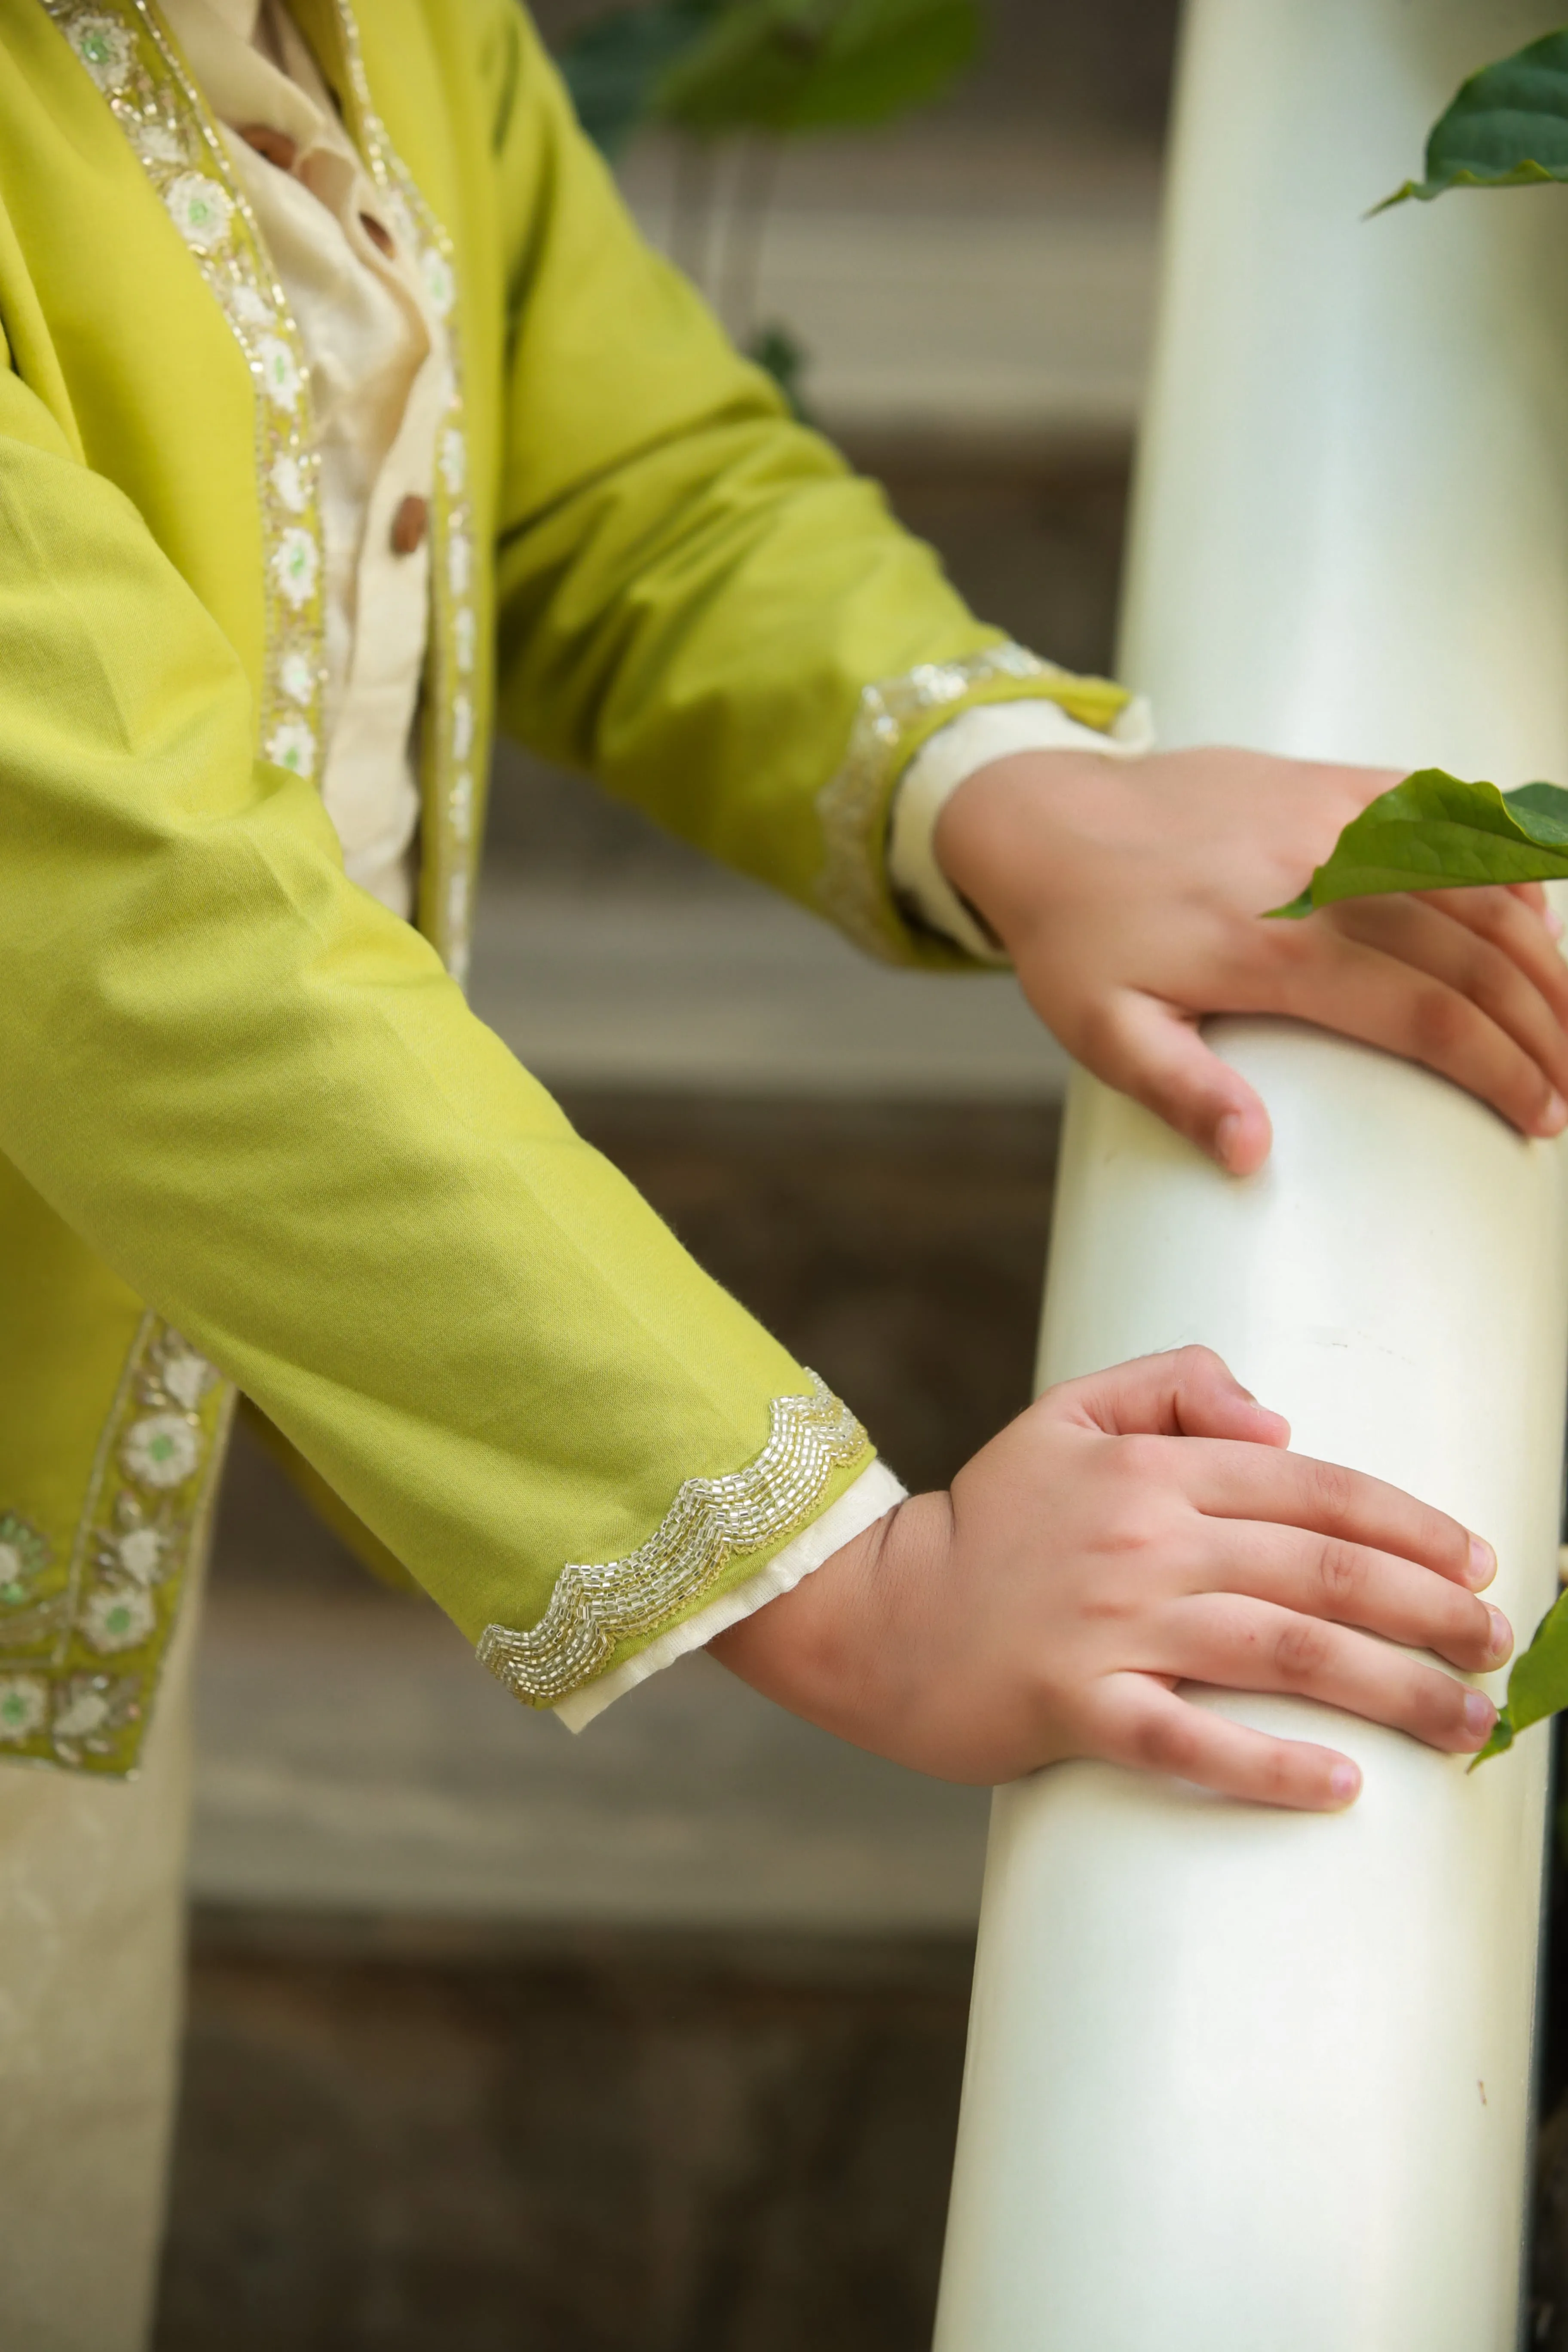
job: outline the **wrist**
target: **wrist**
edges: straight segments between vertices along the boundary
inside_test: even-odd
[[[1103,755],[1077,749],[1025,751],[989,762],[973,772],[953,791],[938,816],[931,841],[936,862],[951,886],[1016,958],[1018,946],[1047,912],[1045,901],[1065,881],[1069,841],[1081,828],[1080,810],[1103,797],[1115,774],[1115,762]]]
[[[731,1672],[792,1713],[863,1745],[879,1745],[873,1730],[895,1707],[903,1678],[903,1644],[894,1637],[905,1592],[951,1540],[952,1512],[945,1492],[908,1497],[834,1553],[809,1579],[716,1638],[710,1650]]]

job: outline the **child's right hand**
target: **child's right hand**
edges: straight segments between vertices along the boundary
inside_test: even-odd
[[[1440,1749],[1470,1754],[1483,1746],[1496,1716],[1486,1696],[1406,1652],[1428,1650],[1468,1673],[1496,1669],[1512,1648],[1508,1622],[1476,1596],[1496,1572],[1490,1549],[1447,1516],[1371,1477],[1288,1453],[1288,1424],[1253,1401],[1210,1350],[1191,1348],[1131,1362],[1050,1390],[963,1467],[949,1493],[917,1496],[710,1645],[726,1665],[788,1708],[868,1748],[944,1779],[994,1784],[1069,1757],[1091,1757],[1172,1773],[1221,1793],[1307,1810],[1335,1810],[1354,1799],[1361,1777],[1352,1760],[1326,1747],[1270,1737],[1191,1704],[1176,1687],[1185,1682],[1307,1696],[1404,1730]]]

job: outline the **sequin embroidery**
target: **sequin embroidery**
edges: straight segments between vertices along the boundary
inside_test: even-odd
[[[712,1588],[731,1559],[779,1541],[812,1516],[835,1470],[851,1464],[868,1445],[866,1431],[816,1375],[809,1393],[775,1398],[771,1406],[768,1444],[748,1465],[728,1475],[686,1481],[655,1534],[626,1558],[598,1566],[567,1565],[558,1574],[546,1612],[536,1625],[523,1632],[491,1624],[477,1644],[479,1660],[531,1706],[550,1706],[606,1669],[618,1642],[653,1631],[689,1608]]]
[[[1039,698],[1061,702],[1089,725],[1109,726],[1126,699],[1121,689],[1078,677],[1013,643],[1004,643],[957,661],[921,665],[901,677],[874,683],[863,690],[844,761],[816,796],[824,858],[816,894],[824,912],[862,947],[881,957],[898,955],[901,933],[887,905],[884,847],[891,788],[911,753],[913,735],[938,711],[952,710],[997,685],[1015,680]]]

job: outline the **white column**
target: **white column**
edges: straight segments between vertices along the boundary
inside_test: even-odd
[[[1331,1741],[1363,1764],[1364,1794],[1343,1817],[1286,1817],[1095,1765],[1061,1767],[996,1798],[937,2346],[940,2352],[1514,2352],[1518,2328],[1547,1742],[1541,1729],[1476,1775],[1399,1736],[1300,1703],[1205,1693],[1201,1701],[1268,1729]],[[1568,782],[1568,191],[1459,195],[1365,223],[1359,215],[1417,165],[1426,129],[1469,69],[1561,22],[1558,0],[1194,0],[1181,79],[1161,330],[1132,541],[1123,675],[1152,694],[1164,741],[1237,740],[1283,751]],[[1214,1040],[1259,1086],[1276,1118],[1275,1154],[1259,1178],[1226,1180],[1142,1112],[1079,1076],[1068,1109],[1040,1375],[1045,1381],[1197,1339],[1293,1423],[1297,1446],[1408,1485],[1499,1543],[1498,1598],[1525,1639],[1554,1592],[1568,1322],[1562,1151],[1520,1141],[1478,1105],[1413,1068],[1286,1024],[1220,1024]]]

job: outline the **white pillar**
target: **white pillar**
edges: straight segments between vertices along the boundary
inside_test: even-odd
[[[1541,1729],[1476,1775],[1405,1738],[1298,1702],[1205,1695],[1240,1720],[1341,1746],[1363,1764],[1364,1794],[1346,1816],[1310,1819],[1240,1807],[1098,1765],[1061,1767],[996,1798],[937,2345],[940,2352],[1514,2352],[1518,2328],[1547,1742]],[[1367,222],[1360,215],[1417,166],[1426,131],[1468,71],[1561,22],[1558,0],[1193,0],[1181,78],[1161,329],[1132,540],[1123,675],[1152,694],[1163,738],[1568,782],[1568,191],[1458,195]],[[1079,1076],[1068,1108],[1041,1368],[1047,1381],[1200,1339],[1293,1423],[1297,1446],[1403,1483],[1493,1538],[1502,1559],[1496,1596],[1525,1639],[1554,1592],[1568,1302],[1561,1150],[1521,1142],[1477,1104],[1410,1067],[1286,1024],[1221,1024],[1214,1041],[1258,1084],[1276,1118],[1275,1155],[1258,1179],[1226,1180],[1142,1112]]]

